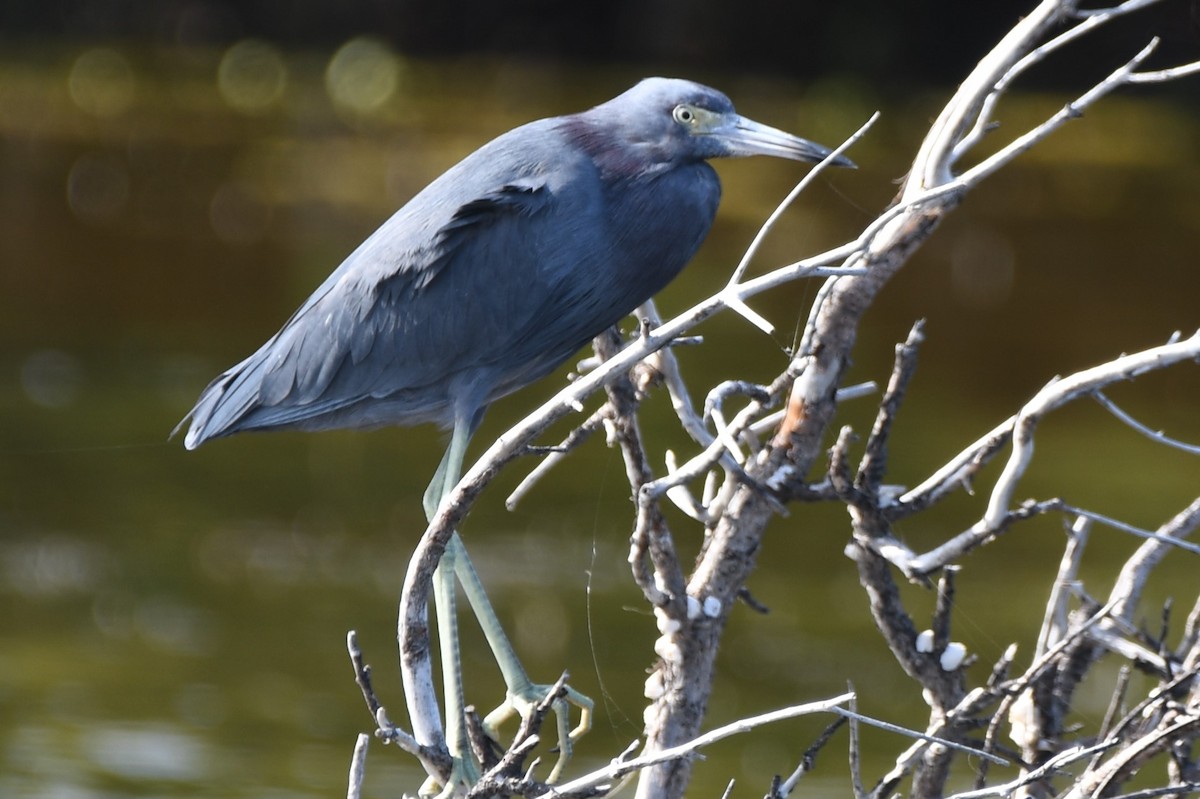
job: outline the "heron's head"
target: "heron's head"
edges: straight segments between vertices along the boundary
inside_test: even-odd
[[[612,145],[635,148],[661,162],[687,162],[722,157],[739,157],[763,155],[813,163],[823,160],[832,152],[823,146],[738,115],[728,97],[714,89],[691,81],[656,77],[645,79],[626,92],[588,112],[602,119],[617,135]],[[832,161],[833,165],[854,167],[849,159],[839,156]]]

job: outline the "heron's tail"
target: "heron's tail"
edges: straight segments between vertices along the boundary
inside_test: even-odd
[[[259,403],[258,380],[254,379],[256,374],[262,367],[256,356],[252,356],[218,376],[203,390],[195,405],[172,430],[170,437],[174,438],[186,425],[188,429],[183,443],[188,450],[195,449],[208,440],[232,434],[242,429],[241,423]]]

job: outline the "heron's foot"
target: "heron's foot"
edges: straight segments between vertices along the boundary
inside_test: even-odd
[[[444,785],[433,777],[428,777],[418,791],[418,796],[424,799],[449,799],[454,796],[466,794],[480,780],[480,771],[469,755],[465,757],[453,757],[451,772],[448,779]]]
[[[556,783],[572,757],[574,742],[591,730],[594,701],[566,684],[561,684],[561,694],[551,701],[550,710],[555,716],[558,739],[558,758],[546,781],[549,785]],[[486,734],[495,740],[499,740],[498,732],[499,726],[513,716],[518,716],[523,720],[530,719],[546,699],[559,689],[559,685],[542,685],[527,683],[525,685],[508,691],[504,702],[488,714],[483,721],[483,727]],[[571,706],[579,708],[579,722],[572,730],[570,726]]]

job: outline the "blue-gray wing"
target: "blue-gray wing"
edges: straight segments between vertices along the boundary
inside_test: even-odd
[[[508,183],[458,206],[433,232],[402,209],[351,255],[260,350],[213,381],[198,399],[185,443],[190,449],[213,437],[250,429],[360,427],[428,421],[450,424],[455,402],[464,398],[478,406],[550,372],[593,334],[596,320],[572,317],[566,312],[601,274],[606,247],[579,247],[595,201],[572,202],[571,191],[559,192],[560,202],[550,203],[552,188],[542,180],[526,179]]]
[[[365,427],[433,421],[445,425],[549,373],[595,335],[616,322],[672,279],[696,250],[710,225],[720,193],[715,173],[704,163],[604,180],[592,158],[559,120],[541,120],[505,134],[469,156],[419,193],[344,261],[276,334],[253,355],[217,378],[205,389],[192,412],[185,444],[191,449],[210,438],[253,429]]]

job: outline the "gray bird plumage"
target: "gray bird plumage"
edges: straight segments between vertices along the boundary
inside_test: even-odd
[[[400,209],[350,255],[258,351],[211,382],[180,426],[191,421],[184,443],[190,450],[212,438],[249,430],[355,428],[433,421],[453,429],[449,446],[424,497],[425,516],[431,520],[458,481],[470,434],[489,403],[543,376],[666,285],[692,257],[709,230],[720,200],[720,184],[707,158],[761,154],[814,162],[829,155],[825,148],[738,116],[724,94],[688,81],[651,78],[610,101],[582,113],[533,122],[501,135],[443,174]],[[456,579],[473,607],[504,676],[507,699],[483,720],[489,730],[513,712],[528,713],[546,697],[549,687],[532,684],[512,649],[456,532],[451,534],[434,577],[435,595],[452,599]],[[455,765],[447,779],[459,787],[473,784],[479,773],[467,739],[455,624],[450,620],[440,645],[446,684],[446,743]],[[566,700],[557,699],[559,760],[547,779],[554,783],[570,756],[574,740],[590,727],[592,701],[568,687]],[[580,725],[566,734],[566,701],[580,708]],[[423,743],[436,742],[441,733],[424,720]],[[453,620],[453,601],[436,602]]]
[[[191,412],[185,446],[191,450],[209,439],[249,430],[355,428],[427,422],[475,425],[487,404],[551,372],[597,334],[612,325],[670,282],[691,258],[709,230],[720,199],[720,184],[708,158],[760,154],[815,161],[829,154],[825,148],[736,116],[728,98],[713,89],[684,80],[651,78],[610,101],[582,113],[532,122],[499,136],[444,173],[409,201],[353,252],[259,350],[209,383]]]

